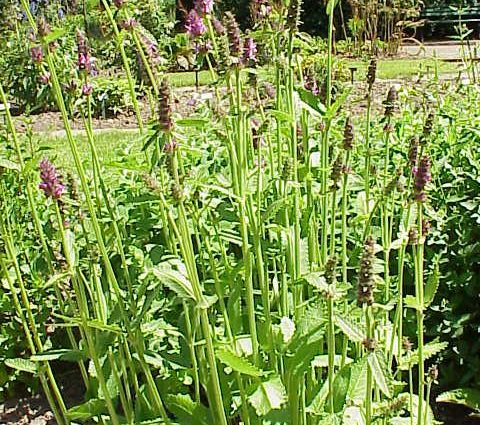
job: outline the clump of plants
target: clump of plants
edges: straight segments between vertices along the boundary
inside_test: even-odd
[[[364,88],[368,103],[364,117],[349,115],[349,90],[345,85],[334,92],[333,18],[336,4],[328,3],[329,28],[323,85],[307,73],[298,44],[301,1],[284,4],[260,2],[254,6],[263,13],[255,32],[242,32],[233,13],[226,13],[222,22],[214,16],[215,4],[208,0],[199,0],[188,14],[186,30],[192,48],[200,51],[216,84],[212,101],[194,117],[177,117],[167,77],[159,74],[124,1],[101,1],[121,56],[145,156],[127,156],[122,173],[108,173],[98,156],[92,118],[93,64],[87,36],[79,30],[76,37],[76,75],[84,102],[79,109],[90,148],[90,162],[82,163],[71,127],[71,106],[57,71],[62,67],[51,40],[55,32],[45,20],[36,20],[22,1],[54,98],[62,117],[75,171],[66,176],[53,160],[26,148],[7,111],[10,151],[1,184],[0,259],[2,284],[25,335],[26,348],[5,361],[8,368],[37,375],[59,425],[82,421],[136,424],[154,420],[164,423],[327,424],[435,424],[430,404],[431,392],[439,374],[431,361],[448,343],[425,337],[425,316],[438,288],[440,260],[424,253],[432,233],[430,220],[435,218],[430,196],[439,174],[432,159],[431,136],[437,117],[427,109],[415,111],[408,120],[401,119],[411,106],[395,86],[386,93],[381,117],[374,114],[371,105],[377,63],[371,62]],[[141,119],[133,70],[124,50],[128,39],[135,43],[156,100],[157,118],[146,127]],[[69,407],[59,386],[53,364],[71,361],[85,390],[85,402]],[[270,82],[259,79],[258,61],[266,48],[273,64]],[[39,305],[31,289],[37,284],[55,294],[56,303]],[[37,310],[47,309],[52,332],[44,332]],[[22,187],[21,199],[8,188]],[[24,236],[23,223],[29,223],[29,237]],[[1,101],[8,102],[4,89],[0,86]]]

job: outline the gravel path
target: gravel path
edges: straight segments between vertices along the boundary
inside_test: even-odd
[[[406,44],[400,48],[399,53],[413,58],[431,58],[435,57],[440,59],[449,60],[461,59],[462,55],[462,46],[458,43],[450,42],[435,42],[420,44]],[[471,41],[470,44],[472,51],[475,46],[480,47],[480,41]],[[480,55],[480,50],[478,54]]]

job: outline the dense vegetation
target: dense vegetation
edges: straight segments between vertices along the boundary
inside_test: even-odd
[[[232,12],[219,21],[214,12],[227,6],[203,0],[186,10],[185,32],[173,34],[172,5],[142,2],[142,8],[121,0],[86,3],[87,16],[77,13],[79,5],[46,2],[32,5],[22,0],[4,33],[0,99],[6,107],[0,147],[0,315],[0,381],[3,399],[16,395],[22,385],[45,394],[58,424],[80,423],[281,424],[434,424],[432,405],[440,381],[444,393],[439,400],[455,400],[475,407],[478,402],[478,255],[480,126],[478,68],[465,45],[463,80],[443,83],[434,71],[428,83],[402,87],[377,83],[377,58],[369,57],[365,81],[354,85],[333,52],[335,1],[327,4],[328,38],[321,41],[299,31],[301,3],[252,2],[249,26],[242,32]],[[15,99],[24,115],[55,109],[61,118],[71,161],[45,151],[46,134],[20,130],[8,107],[8,100]],[[173,67],[207,69],[212,83],[205,96],[191,100],[192,115],[178,114],[166,72]],[[125,146],[111,146],[113,160],[102,161],[94,118],[128,110],[136,116],[137,126]],[[65,367],[75,372],[74,386],[82,386],[83,399],[72,406],[59,385]],[[379,34],[367,31],[345,48],[368,53]],[[72,123],[81,121],[88,148],[82,153]],[[147,124],[141,110],[151,110]]]

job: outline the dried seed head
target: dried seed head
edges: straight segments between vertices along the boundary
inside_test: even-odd
[[[182,200],[183,196],[183,190],[179,183],[175,182],[173,182],[171,188],[171,195],[174,201],[178,203],[179,202]]]
[[[38,26],[38,34],[42,37],[44,37],[51,33],[51,28],[49,24],[44,16],[40,16],[38,19],[37,28]]]
[[[378,347],[378,342],[373,338],[365,338],[362,342],[363,346],[365,347],[367,351],[372,352]]]
[[[286,26],[292,31],[297,31],[300,25],[302,0],[290,0],[290,2],[287,13]]]
[[[413,345],[409,338],[406,336],[405,335],[402,339],[402,347],[404,351],[408,352],[412,351],[413,347]]]
[[[372,236],[368,236],[365,242],[360,263],[360,268],[358,277],[357,294],[357,305],[360,307],[366,304],[370,307],[372,305],[374,300],[373,296],[374,282],[374,268],[373,270],[375,256],[374,249],[374,241]]]
[[[242,46],[241,41],[240,30],[238,24],[234,15],[230,12],[226,12],[225,17],[225,23],[229,44],[230,55],[239,58],[242,53]]]
[[[282,175],[282,179],[288,181],[286,180],[291,180],[293,171],[293,162],[292,158],[288,157],[289,158],[286,158],[283,164]]]
[[[431,225],[430,221],[426,218],[422,218],[422,235],[425,239],[428,236],[431,230]]]
[[[437,380],[438,378],[438,367],[437,365],[433,365],[429,368],[427,376],[430,381],[432,382]]]
[[[146,172],[142,174],[142,179],[145,184],[151,191],[155,192],[159,192],[161,189],[159,184],[157,180],[151,175]]]
[[[370,91],[372,88],[376,78],[377,62],[376,58],[372,58],[370,61],[368,68],[367,75],[367,83]]]
[[[347,117],[345,124],[344,130],[343,147],[344,150],[351,150],[353,147],[354,133],[354,129],[352,121],[350,117]]]
[[[412,227],[409,231],[408,236],[408,244],[411,245],[417,245],[418,243],[418,231],[416,227]]]
[[[429,112],[424,125],[423,132],[421,140],[422,145],[425,145],[427,140],[431,133],[433,128],[434,120],[434,114],[433,112]]]
[[[324,275],[327,285],[331,285],[335,284],[336,280],[336,271],[337,259],[335,255],[328,257],[325,267]]]
[[[343,167],[341,155],[337,155],[337,156],[332,166],[331,175],[330,177],[332,181],[332,185],[331,188],[332,190],[336,190],[339,188],[339,184],[342,174]]]
[[[384,115],[387,117],[392,116],[395,111],[396,111],[398,99],[398,95],[397,90],[395,86],[391,86],[388,92],[386,101],[384,103],[385,107],[385,111]]]
[[[164,78],[160,84],[159,105],[159,124],[161,129],[166,132],[170,132],[173,127],[173,122],[171,116],[172,110],[171,106],[170,91],[168,81]]]
[[[408,155],[409,165],[412,167],[416,166],[417,160],[418,160],[419,146],[419,140],[417,136],[413,136],[410,142],[410,146]]]

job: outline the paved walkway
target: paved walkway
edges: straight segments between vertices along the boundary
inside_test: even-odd
[[[460,59],[462,56],[461,46],[459,43],[449,42],[430,42],[422,44],[406,44],[402,46],[399,53],[412,57],[423,58],[431,58],[436,57],[440,59]],[[477,47],[477,57],[480,57],[480,41],[474,40],[476,41],[470,41],[471,48]],[[467,49],[467,45],[465,43],[465,49]]]

